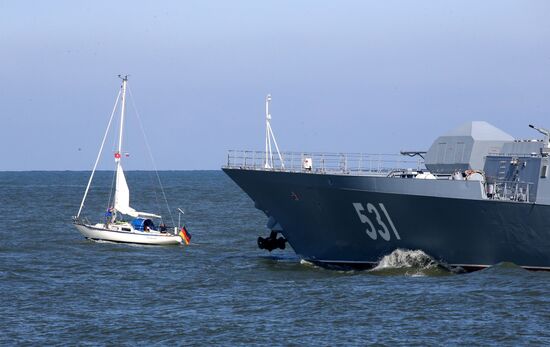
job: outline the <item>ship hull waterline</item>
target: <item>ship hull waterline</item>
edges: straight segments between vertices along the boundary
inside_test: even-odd
[[[524,268],[536,270],[550,270],[550,206],[507,201],[481,200],[413,194],[400,194],[372,190],[368,187],[376,186],[378,180],[389,179],[385,177],[366,177],[347,175],[336,175],[224,168],[224,172],[244,190],[254,202],[255,206],[277,222],[282,233],[299,257],[313,263],[369,267],[396,249],[420,249],[436,259],[452,266],[460,266],[466,269],[484,268],[503,262],[511,262]]]
[[[89,225],[81,224],[75,224],[75,226],[86,239],[97,241],[106,241],[120,243],[125,243],[145,245],[177,245],[182,243],[182,240],[180,236],[168,234],[159,234],[153,233],[149,234],[145,233],[127,232],[116,231],[98,228]]]

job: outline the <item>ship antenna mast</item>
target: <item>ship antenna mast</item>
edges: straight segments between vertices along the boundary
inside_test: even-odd
[[[269,109],[270,104],[271,100],[271,96],[269,93],[266,97],[265,107],[266,121],[265,147],[265,161],[264,166],[266,169],[270,169],[274,167],[273,162],[272,143],[274,144],[282,169],[284,169],[284,162],[281,154],[271,126],[271,115]]]

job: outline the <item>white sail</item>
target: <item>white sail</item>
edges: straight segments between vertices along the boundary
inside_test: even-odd
[[[122,167],[119,161],[117,168],[116,182],[115,195],[115,210],[123,214],[135,217],[162,218],[160,216],[155,214],[137,211],[130,206],[130,195],[129,190]]]
[[[129,190],[124,174],[122,167],[119,162],[117,166],[116,182],[115,199],[115,208],[118,212],[135,217],[137,217],[137,213],[134,209],[130,207],[129,202]]]

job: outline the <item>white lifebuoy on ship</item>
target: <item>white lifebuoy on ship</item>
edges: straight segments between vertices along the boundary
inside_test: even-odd
[[[420,173],[415,176],[416,179],[436,179],[436,176],[432,174],[429,172],[422,172],[424,173]]]

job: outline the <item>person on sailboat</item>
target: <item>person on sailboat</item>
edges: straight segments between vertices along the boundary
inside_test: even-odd
[[[113,220],[113,207],[110,207],[106,210],[105,215],[104,214],[107,223],[111,222],[112,224]]]

